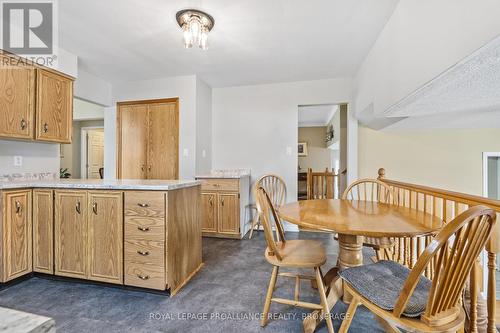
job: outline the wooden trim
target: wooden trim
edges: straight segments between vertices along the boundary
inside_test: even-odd
[[[204,265],[203,261],[196,269],[187,276],[183,282],[179,284],[176,288],[171,291],[170,294],[171,296],[175,296],[194,276],[199,272]]]
[[[153,104],[170,103],[175,102],[179,105],[179,97],[176,97],[172,98],[155,99],[145,100],[133,100],[127,101],[117,102],[117,106],[135,105],[140,104]]]

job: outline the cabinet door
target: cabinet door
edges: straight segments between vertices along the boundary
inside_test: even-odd
[[[105,282],[121,284],[123,279],[123,192],[92,191],[88,194],[88,267],[88,279]]]
[[[240,214],[239,197],[237,193],[219,193],[218,198],[218,218],[218,232],[220,233],[239,234],[240,220],[239,216]]]
[[[118,136],[119,142],[118,147],[119,161],[118,178],[127,179],[147,179],[147,149],[148,127],[148,116],[147,105],[120,105],[118,112]]]
[[[54,244],[55,254],[54,258],[55,262],[55,275],[79,278],[87,278],[87,195],[85,191],[69,191],[55,191],[55,214],[54,233],[55,237]]]
[[[0,66],[0,136],[12,138],[33,139],[34,99],[35,77],[35,71],[33,67],[25,66],[8,66],[10,57],[0,56],[2,63]]]
[[[217,232],[217,193],[202,193],[201,197],[202,199],[202,232]]]
[[[53,211],[53,194],[52,190],[33,190],[33,271],[51,274],[54,274],[53,255],[53,220],[54,216]]]
[[[174,102],[170,103],[157,103],[149,105],[149,131],[148,154],[148,179],[178,179],[179,140],[178,142],[179,131],[179,127],[177,103]]]
[[[4,197],[3,204],[4,208],[3,213],[3,232],[2,236],[3,248],[3,271],[2,282],[8,281],[28,273],[32,272],[32,244],[31,227],[31,190],[24,190],[20,191],[7,191],[3,193]]]
[[[36,125],[36,140],[65,143],[71,143],[73,103],[73,81],[65,76],[59,75],[49,71],[38,69],[37,74]]]

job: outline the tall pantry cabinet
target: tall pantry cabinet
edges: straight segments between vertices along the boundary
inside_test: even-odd
[[[118,102],[117,107],[117,135],[118,139],[117,146],[118,156],[117,160],[118,178],[125,179],[178,179],[179,159],[179,103],[178,98],[127,102]]]

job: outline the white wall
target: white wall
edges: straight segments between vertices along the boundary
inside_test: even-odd
[[[75,97],[95,103],[104,106],[112,106],[112,87],[110,83],[91,74],[79,68],[78,77],[74,84],[74,93]]]
[[[204,81],[197,77],[196,82],[196,169],[196,174],[201,174],[209,172],[212,168],[212,88],[207,85]]]
[[[260,176],[267,173],[275,173],[280,175],[285,179],[288,189],[288,201],[296,201],[297,187],[297,171],[298,105],[349,103],[351,94],[352,82],[349,78],[323,80],[222,88],[213,88],[213,168],[218,169],[250,168],[252,173],[252,183]],[[289,157],[286,153],[287,147],[291,147],[292,153]]]
[[[179,169],[179,175],[181,179],[189,179],[195,177],[196,153],[196,106],[197,102],[196,93],[196,76],[182,76],[159,79],[120,83],[113,85],[113,103],[120,101],[154,99],[179,97],[179,121],[180,125],[179,130],[179,150],[180,154]],[[116,133],[114,133],[116,125],[116,109],[113,107],[105,109],[105,168],[106,178],[112,178],[116,177]],[[188,156],[184,156],[184,150],[187,150]]]
[[[356,108],[358,114],[372,104],[376,115],[395,103],[497,36],[500,31],[500,21],[497,16],[500,11],[500,2],[496,0],[406,0],[400,2],[363,63],[357,75],[357,85]]]
[[[102,120],[104,117],[104,107],[96,104],[92,103],[74,97],[73,102],[73,121],[96,120]]]
[[[59,174],[59,144],[50,144],[46,143],[0,140],[0,175],[6,175],[16,173],[22,174],[27,173],[44,173],[49,172]],[[23,166],[14,166],[13,162],[16,155],[23,157]]]

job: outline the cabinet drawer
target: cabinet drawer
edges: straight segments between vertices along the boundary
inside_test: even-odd
[[[165,220],[162,218],[133,217],[129,216],[125,216],[125,240],[133,239],[155,241],[165,241]]]
[[[151,265],[140,263],[135,262],[125,261],[125,273],[124,275],[125,285],[154,289],[161,290],[166,290],[165,271],[165,267],[158,265]]]
[[[235,179],[203,179],[203,182],[201,186],[202,191],[216,191],[220,190],[225,191],[239,191],[239,180]]]
[[[165,256],[164,241],[157,241],[134,239],[127,239],[125,243],[125,261],[130,262],[134,262],[144,264],[149,264],[163,267],[165,264]]]
[[[162,192],[154,192],[132,191],[125,193],[125,216],[135,216],[157,218],[163,218],[165,214],[165,194]]]

